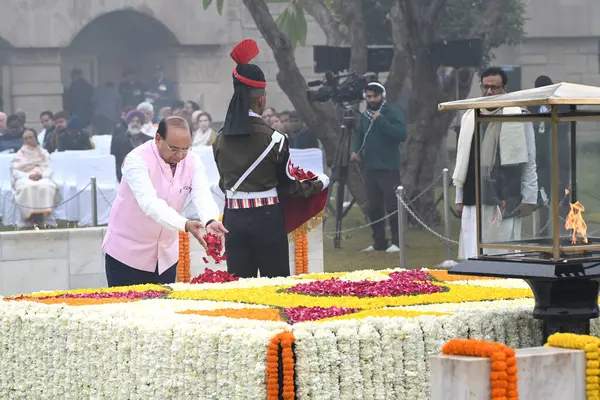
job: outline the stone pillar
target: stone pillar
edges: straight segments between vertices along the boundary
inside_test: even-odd
[[[586,360],[585,353],[581,351],[547,347],[540,347],[516,350],[518,373],[518,383],[519,399],[571,400],[586,400]],[[486,358],[453,356],[433,356],[431,360],[431,400],[488,400],[490,396],[490,378],[491,360]]]
[[[24,109],[27,114],[27,125],[37,127],[39,123],[38,114],[44,110],[58,111],[62,109],[62,102],[63,86],[61,76],[61,58],[59,50],[55,49],[16,49],[10,51],[8,57],[8,64],[12,84],[10,91],[10,104],[13,112],[17,109]]]

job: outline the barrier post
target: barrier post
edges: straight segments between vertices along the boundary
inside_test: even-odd
[[[92,226],[97,228],[98,224],[98,218],[97,195],[97,181],[95,176],[93,176],[92,175],[90,185],[91,183],[91,202],[92,222]]]
[[[404,190],[403,186],[399,186],[396,191],[398,202],[398,222],[399,244],[399,256],[400,268],[406,268],[406,257],[405,250],[406,250],[404,233],[405,234],[406,219],[405,208],[403,203],[404,197]]]
[[[444,213],[444,217],[445,237],[449,239],[451,234],[450,223],[450,212],[449,189],[449,172],[448,168],[444,168],[442,172],[443,172],[443,195]],[[452,260],[452,251],[451,244],[447,242],[446,244],[447,252],[446,260]]]

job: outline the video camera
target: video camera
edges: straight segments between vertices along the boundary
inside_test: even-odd
[[[376,76],[371,74],[362,76],[356,73],[352,73],[344,75],[335,74],[331,72],[327,72],[324,79],[315,81],[308,82],[308,87],[315,87],[322,86],[317,90],[308,90],[307,95],[310,102],[326,102],[332,99],[335,103],[340,104],[360,102],[363,98],[363,93],[365,89],[370,82],[376,81]],[[346,78],[341,83],[340,80]]]

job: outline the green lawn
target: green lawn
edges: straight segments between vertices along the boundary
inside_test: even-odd
[[[325,272],[350,271],[364,269],[385,269],[399,266],[399,255],[382,252],[364,253],[360,251],[372,244],[371,237],[371,231],[369,227],[349,232],[343,235],[341,249],[335,249],[333,245],[333,234],[331,234],[335,229],[335,222],[334,218],[328,218],[325,225],[324,248]],[[430,233],[423,229],[411,228],[405,236],[406,250],[406,262],[408,268],[432,267],[446,260],[446,248],[444,244]],[[348,229],[365,225],[364,217],[358,207],[354,207],[344,220],[343,228]],[[459,220],[451,215],[452,239],[457,240],[459,231]],[[444,230],[443,225],[431,227],[436,231],[443,234]],[[453,258],[456,258],[457,247],[453,247]],[[443,207],[439,207],[441,212]]]

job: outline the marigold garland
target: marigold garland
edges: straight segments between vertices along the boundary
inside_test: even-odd
[[[293,347],[294,337],[292,333],[287,331],[278,334],[272,339],[267,348],[267,365],[266,369],[267,379],[267,400],[278,400],[281,398],[284,400],[295,400],[295,388],[294,384],[295,376]],[[281,355],[283,370],[283,387],[281,391],[283,397],[280,397],[279,374],[279,351],[281,347]]]
[[[452,339],[442,347],[442,353],[446,355],[453,355],[483,357],[491,359],[490,387],[492,400],[518,400],[519,396],[518,393],[517,362],[514,350],[504,344],[473,339]]]
[[[297,229],[294,231],[295,237],[295,257],[296,275],[307,274],[308,272],[308,234],[306,230],[302,229]]]
[[[550,336],[545,346],[581,350],[585,351],[586,355],[586,391],[588,400],[600,400],[600,339],[592,336],[567,333],[557,333]]]
[[[191,266],[190,257],[190,240],[189,233],[181,231],[179,231],[179,257],[177,267],[177,278],[178,282],[186,283],[190,281],[191,277],[190,264]]]
[[[243,308],[239,309],[223,308],[225,309],[207,310],[187,310],[179,312],[177,314],[190,315],[196,315],[218,317],[225,317],[237,319],[245,319],[267,321],[285,321],[281,316],[279,309],[269,308]]]

